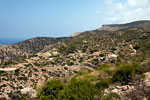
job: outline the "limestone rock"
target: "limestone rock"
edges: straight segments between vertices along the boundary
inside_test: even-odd
[[[21,93],[24,94],[28,94],[32,97],[36,97],[36,93],[37,94],[35,90],[33,88],[27,87],[28,88],[21,89]]]

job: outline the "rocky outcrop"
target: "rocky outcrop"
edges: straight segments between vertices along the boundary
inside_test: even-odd
[[[70,38],[71,37],[75,37],[81,34],[81,32],[79,32],[71,34]]]
[[[140,20],[142,21],[137,21],[129,23],[123,24],[117,24],[107,25],[103,25],[102,28],[97,29],[97,30],[102,31],[116,31],[123,30],[131,28],[140,28],[145,30],[150,31],[149,26],[150,28],[150,21],[146,20],[148,21],[144,20]]]

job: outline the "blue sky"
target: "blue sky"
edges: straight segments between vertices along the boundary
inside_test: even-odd
[[[80,32],[88,30],[93,30],[97,28],[101,27],[102,24],[110,24],[123,23],[138,20],[145,20],[150,19],[150,0],[0,0],[0,38],[30,38],[39,36],[58,37],[64,36],[68,36],[73,33],[78,32]]]

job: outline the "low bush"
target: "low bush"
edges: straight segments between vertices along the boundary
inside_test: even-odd
[[[137,64],[122,64],[118,70],[117,69],[113,75],[112,81],[114,82],[118,81],[122,83],[122,84],[126,84],[131,80],[134,75],[138,73],[140,68],[141,68],[141,66]]]
[[[112,79],[114,82],[117,81],[121,82],[123,84],[127,84],[131,79],[134,74],[135,74],[134,71],[133,67],[129,65],[130,66],[123,66],[119,69],[116,71],[115,72]]]
[[[82,70],[80,71],[75,75],[78,76],[86,75],[92,72],[88,71],[84,71]]]
[[[24,64],[24,66],[28,67],[33,66],[33,65],[29,63],[30,64]]]
[[[106,55],[102,53],[98,55],[101,57],[104,57]]]
[[[141,48],[137,45],[136,44],[133,48],[136,50],[140,49]]]
[[[27,95],[23,94],[22,95],[20,91],[15,91],[17,92],[10,92],[8,95],[10,99],[11,100],[26,100],[30,97]]]
[[[59,98],[59,100],[93,100],[93,99],[97,92],[97,88],[96,90],[95,86],[91,81],[85,80],[81,79],[83,80],[73,78],[70,82],[66,88],[64,88],[64,90],[60,93]]]
[[[101,65],[99,65],[98,70],[104,70],[109,68],[109,65],[105,64]]]
[[[19,75],[19,73],[20,69],[16,69],[18,70],[15,70],[15,75]]]
[[[116,67],[105,64],[104,65],[100,65],[98,69],[99,75],[100,78],[104,78],[111,77],[113,74],[114,70],[118,69]]]
[[[110,87],[109,86],[110,81],[111,83],[110,79],[104,79],[100,80],[99,82],[97,82],[95,86],[100,90]]]
[[[51,79],[53,80],[51,80],[45,84],[45,85],[40,88],[37,95],[40,100],[54,100],[58,98],[58,94],[59,94],[62,89],[63,91],[64,86],[62,82],[59,80]]]
[[[4,71],[0,71],[0,76],[6,76],[8,74]]]
[[[34,66],[42,66],[38,63],[36,62],[32,64],[36,65]]]

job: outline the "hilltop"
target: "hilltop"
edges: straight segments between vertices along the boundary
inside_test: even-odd
[[[103,31],[101,30],[106,31],[114,31],[123,30],[131,28],[136,28],[143,29],[149,31],[150,31],[149,27],[150,25],[150,21],[148,20],[140,20],[142,21],[137,21],[129,23],[123,24],[115,24],[107,25],[103,25],[102,28],[98,29],[99,30],[100,30]]]
[[[143,98],[149,99],[149,85],[147,85],[150,81],[149,79],[150,71],[149,65],[150,61],[150,21],[138,21],[130,23],[117,25],[104,25],[102,28],[90,31],[83,32],[73,37],[52,38],[44,37],[40,37],[27,40],[22,42],[7,46],[1,45],[0,56],[3,61],[0,66],[0,98],[3,97],[13,99],[13,97],[20,98],[25,96],[21,94],[26,94],[30,95],[25,98],[30,98],[40,99],[41,96],[43,96],[41,91],[41,95],[38,94],[38,98],[36,96],[37,91],[39,91],[39,87],[45,84],[48,80],[55,79],[60,79],[68,88],[72,81],[76,83],[80,83],[79,80],[81,80],[81,85],[84,79],[90,81],[92,85],[103,91],[102,96],[114,92],[118,94],[124,100],[126,96],[129,99],[137,100],[141,100]],[[102,97],[99,95],[95,93],[94,97],[98,100]],[[135,93],[139,93],[139,95],[134,96]],[[50,95],[45,95],[44,94],[45,98]],[[143,90],[144,86],[147,90]],[[106,82],[103,84],[100,82]],[[101,85],[95,85],[99,83]],[[104,86],[105,83],[108,86]],[[64,89],[62,92],[66,92]]]

